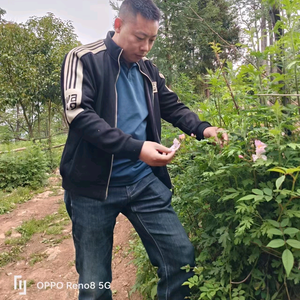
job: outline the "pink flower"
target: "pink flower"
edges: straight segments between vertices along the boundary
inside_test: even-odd
[[[255,140],[256,154],[256,155],[260,156],[262,154],[266,152],[265,149],[268,146],[259,140]]]
[[[245,157],[242,155],[238,155],[239,158],[242,159]]]
[[[267,159],[268,158],[264,155],[258,154],[257,155],[253,154],[252,157],[254,163],[258,158],[259,160],[259,158],[264,160],[265,162]]]
[[[173,140],[173,144],[169,149],[173,151],[177,151],[180,147],[180,143],[176,138]]]
[[[195,137],[197,136],[193,133],[191,133],[191,137]]]
[[[185,139],[185,134],[181,134],[180,136],[179,134],[179,139],[180,141]]]

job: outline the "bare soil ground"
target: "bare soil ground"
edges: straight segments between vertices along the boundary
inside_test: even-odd
[[[9,263],[0,269],[0,299],[7,300],[34,300],[39,299],[52,300],[75,300],[78,296],[78,291],[76,288],[78,277],[75,267],[74,259],[75,255],[73,241],[71,235],[71,221],[64,228],[62,234],[58,237],[62,240],[57,243],[57,236],[46,235],[46,233],[34,234],[28,242],[22,247],[19,260]],[[11,238],[17,238],[22,236],[15,229],[25,221],[32,219],[42,219],[46,216],[55,213],[63,202],[63,190],[59,188],[60,178],[53,178],[51,184],[57,187],[55,193],[51,191],[47,191],[37,196],[25,203],[18,205],[11,213],[0,216],[0,253],[7,252],[13,247],[5,244],[6,237],[5,233],[11,231]],[[131,295],[129,293],[135,281],[136,268],[130,262],[133,258],[128,254],[129,242],[132,232],[132,226],[125,216],[119,215],[115,229],[114,237],[113,258],[112,266],[113,274],[113,281],[111,287],[114,295],[113,300],[123,300],[127,299],[136,300],[142,300],[142,297],[136,293]],[[14,276],[23,276],[17,279],[17,289],[14,289]],[[26,280],[26,295],[22,295],[24,292],[23,280]],[[53,282],[52,288],[44,285],[48,282]],[[33,258],[39,258],[36,263],[32,264]],[[19,280],[22,281],[19,289]]]

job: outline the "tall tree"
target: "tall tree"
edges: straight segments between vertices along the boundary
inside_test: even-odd
[[[6,13],[6,11],[0,7],[0,22],[3,22],[4,21],[3,17]]]
[[[35,35],[37,43],[36,44],[36,53],[35,62],[39,73],[38,82],[38,92],[35,104],[38,115],[38,124],[40,124],[40,119],[39,119],[41,107],[43,108],[47,107],[47,135],[50,136],[51,132],[52,108],[52,103],[60,104],[60,73],[61,65],[64,55],[72,48],[77,45],[76,36],[74,33],[74,28],[70,22],[64,22],[60,19],[55,17],[53,13],[48,13],[47,15],[41,18],[35,17],[29,19],[25,26]]]
[[[55,17],[52,13],[47,13],[49,14],[41,18],[33,17],[25,24],[18,24],[10,22],[0,22],[0,37],[1,41],[0,46],[0,102],[8,111],[19,107],[26,125],[26,133],[30,139],[36,134],[40,135],[41,115],[45,115],[48,120],[44,120],[44,124],[48,129],[45,135],[49,135],[52,116],[52,102],[60,102],[60,92],[59,81],[61,64],[64,56],[69,50],[78,44],[74,33],[74,29],[70,22],[65,22]],[[18,116],[18,108],[15,115]]]
[[[206,74],[206,68],[214,69],[216,65],[216,59],[213,51],[210,45],[211,42],[216,42],[226,47],[225,40],[229,44],[235,44],[238,40],[238,36],[239,30],[234,21],[235,17],[233,11],[231,11],[229,2],[225,0],[186,0],[188,1],[176,0],[169,1],[163,0],[155,0],[156,3],[162,12],[162,18],[160,34],[151,54],[165,74],[168,79],[168,83],[171,85],[174,77],[181,73],[185,73],[190,77],[195,78],[199,75]],[[226,54],[232,54],[231,48],[227,48]]]
[[[27,53],[30,52],[33,46],[32,39],[33,38],[28,31],[24,27],[15,23],[7,22],[0,25],[0,36],[1,40],[0,47],[0,99],[2,108],[11,109],[19,105],[22,109],[24,121],[26,122],[28,135],[32,137],[33,129],[33,124],[29,109],[31,107],[30,100],[32,96],[31,79],[35,78],[35,70],[29,66],[33,63],[32,56],[28,57]]]

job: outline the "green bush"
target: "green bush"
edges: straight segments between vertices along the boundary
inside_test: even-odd
[[[235,126],[231,128],[229,145],[222,149],[208,141],[197,142],[188,137],[177,156],[175,165],[170,169],[174,179],[175,193],[173,204],[181,220],[189,234],[197,252],[197,266],[194,270],[196,275],[187,283],[193,290],[192,299],[296,299],[300,294],[300,199],[300,182],[299,178],[300,166],[300,140],[297,132],[289,136],[283,133],[287,125],[282,114],[282,108],[277,104],[273,108],[258,107],[257,111],[263,110],[266,120],[273,114],[273,123],[269,123],[269,128],[261,127],[260,122],[252,118],[248,120],[251,124],[243,128]],[[256,152],[255,140],[260,140],[267,145],[265,153],[261,153],[255,162],[253,156]],[[244,121],[247,123],[247,116],[243,114]]]
[[[47,166],[48,162],[45,153],[37,146],[32,146],[25,150],[27,151],[17,152],[10,152],[6,154],[2,154],[0,157],[0,189],[7,190],[11,190],[17,187],[24,186],[30,186],[35,188],[43,185],[47,176]]]
[[[133,261],[137,268],[136,277],[136,281],[131,291],[133,294],[136,290],[146,299],[152,299],[150,300],[156,299],[157,293],[157,289],[158,277],[156,273],[157,268],[152,266],[150,262],[149,258],[141,241],[136,232],[134,238],[134,239],[130,241],[130,252],[133,253],[134,258]]]
[[[194,83],[186,74],[182,73],[174,80],[172,87],[172,90],[176,93],[181,101],[184,102],[186,106],[193,107],[199,100],[199,95],[196,94],[195,91],[196,88]]]
[[[8,144],[11,140],[13,140],[14,137],[11,131],[10,131],[8,126],[0,126],[0,143]]]

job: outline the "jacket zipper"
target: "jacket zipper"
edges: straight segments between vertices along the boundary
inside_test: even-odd
[[[120,74],[120,58],[122,54],[123,50],[124,49],[122,49],[118,57],[118,64],[119,68],[115,83],[115,93],[116,97],[115,99],[116,103],[115,116],[115,127],[117,127],[117,120],[118,104],[118,100],[117,102],[118,97],[116,85]],[[110,182],[112,171],[114,158],[114,154],[112,154],[111,163],[110,171],[107,183],[105,199],[107,199],[108,194],[108,190]]]
[[[151,96],[152,108],[154,108],[154,97],[153,88],[152,81],[148,75],[142,71],[140,65],[137,63],[139,67],[140,72],[149,80],[151,84],[151,88],[152,94]],[[155,128],[155,132],[157,136],[157,138],[159,142],[160,143],[161,143],[157,130],[156,126]]]

